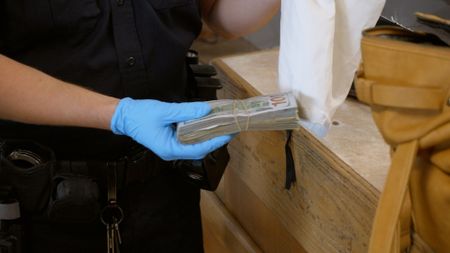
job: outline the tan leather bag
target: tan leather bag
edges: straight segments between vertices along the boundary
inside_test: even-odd
[[[357,75],[356,90],[358,98],[371,106],[374,119],[385,140],[392,148],[392,161],[385,187],[380,199],[375,218],[369,248],[369,253],[412,252],[450,253],[450,48],[442,44],[432,35],[414,33],[394,27],[378,27],[364,31],[362,42],[363,63]]]

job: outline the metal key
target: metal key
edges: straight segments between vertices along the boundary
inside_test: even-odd
[[[107,233],[107,252],[110,253],[114,253],[114,249],[115,245],[113,246],[114,241],[113,237],[112,228],[111,230],[111,225],[107,224],[109,225],[106,225]]]
[[[119,248],[122,242],[122,239],[120,234],[119,225],[123,219],[123,211],[119,206],[115,205],[107,205],[102,211],[101,215],[101,219],[102,223],[106,226],[107,234],[107,253],[119,253],[120,249]]]
[[[115,219],[114,228],[113,228],[117,238],[117,240],[120,246],[122,243],[122,241],[119,228],[119,223],[120,223],[119,221]]]
[[[115,223],[113,225],[113,231],[112,231],[114,236],[113,237],[114,246],[116,250],[117,253],[120,253],[120,246],[122,242],[120,233],[119,228],[119,223],[118,225],[117,220],[115,220]]]

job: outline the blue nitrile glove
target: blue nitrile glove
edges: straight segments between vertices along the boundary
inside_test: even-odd
[[[227,135],[214,138],[210,140],[196,144],[181,144],[177,139],[173,123],[177,123],[202,117],[208,114],[211,109],[208,103],[204,102],[180,103],[167,103],[155,100],[148,99],[144,100],[134,100],[130,98],[124,98],[118,103],[111,121],[111,129],[115,134],[126,135],[148,148],[164,160],[191,159],[202,159],[209,153],[224,145],[230,141],[232,137]]]

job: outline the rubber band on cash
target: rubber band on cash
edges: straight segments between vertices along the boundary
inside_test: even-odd
[[[239,131],[247,131],[249,129],[250,117],[246,103],[240,100],[233,100],[233,113],[234,119]],[[239,121],[237,115],[239,114],[235,111],[239,108],[238,104],[241,104],[246,113],[245,114],[247,118],[246,122],[246,126],[244,130],[242,130],[241,125],[240,127]]]

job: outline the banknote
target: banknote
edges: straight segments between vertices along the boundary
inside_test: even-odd
[[[212,109],[207,116],[194,120],[179,123],[177,126],[177,136],[180,142],[188,144],[204,141],[220,135],[231,134],[237,133],[243,131],[270,130],[280,130],[295,129],[299,127],[298,108],[294,95],[290,93],[279,94],[260,96],[239,100],[235,99],[228,99],[208,101]]]

